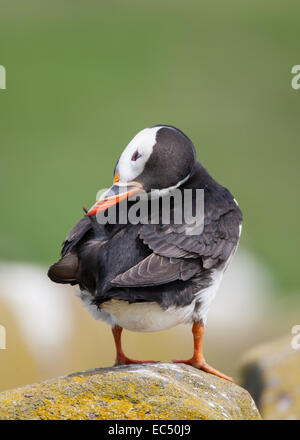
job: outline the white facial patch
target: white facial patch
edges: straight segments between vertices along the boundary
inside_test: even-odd
[[[139,132],[131,141],[124,150],[119,160],[116,171],[119,173],[120,178],[120,182],[126,182],[134,180],[136,177],[142,173],[148,160],[152,153],[154,145],[156,144],[156,138],[157,132],[163,127],[159,126],[157,127],[147,128]],[[135,160],[131,160],[136,152],[138,152],[140,156]]]

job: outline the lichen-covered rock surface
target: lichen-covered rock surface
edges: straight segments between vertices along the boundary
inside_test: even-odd
[[[293,348],[292,341],[292,336],[288,336],[259,346],[246,353],[242,361],[241,370],[241,385],[249,391],[253,397],[264,419],[300,419],[300,349]]]
[[[0,419],[107,419],[112,420],[133,419],[137,420],[146,419],[171,419],[175,420],[184,419],[261,419],[258,411],[248,392],[238,386],[227,381],[185,365],[163,364],[142,364],[91,370],[0,393]]]

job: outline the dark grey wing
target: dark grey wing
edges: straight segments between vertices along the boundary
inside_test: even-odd
[[[184,232],[189,230],[190,226],[184,225],[143,225],[139,235],[143,242],[149,246],[152,250],[160,255],[167,257],[173,257],[187,259],[191,259],[200,258],[204,268],[209,269],[226,260],[234,251],[238,243],[239,237],[240,227],[242,220],[240,209],[233,207],[218,217],[217,218],[215,212],[211,215],[207,211],[205,218],[203,232],[197,235],[190,235]]]
[[[153,286],[172,282],[178,280],[186,281],[195,275],[196,273],[201,271],[201,262],[198,260],[186,260],[175,258],[169,258],[153,253],[139,263],[123,273],[114,278],[111,283],[115,286],[124,287]]]
[[[73,249],[83,237],[86,233],[92,229],[92,223],[89,216],[84,216],[72,229],[64,241],[62,247],[61,256],[63,257]]]
[[[140,226],[139,237],[153,252],[152,254],[127,271],[119,275],[112,281],[113,285],[126,287],[160,285],[177,280],[187,280],[196,275],[204,274],[206,269],[211,269],[225,262],[234,252],[237,246],[242,218],[241,212],[229,192],[224,190],[224,197],[219,200],[206,200],[204,223],[202,232],[198,233],[196,225],[176,224],[161,225],[147,224]],[[192,235],[193,229],[196,233]]]

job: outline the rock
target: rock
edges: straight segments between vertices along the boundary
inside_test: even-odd
[[[243,387],[247,389],[254,399],[264,419],[300,419],[300,351],[292,347],[292,335],[262,346],[253,349],[244,356],[241,365],[241,378],[240,382]]]
[[[78,373],[0,393],[0,419],[103,419],[116,420],[128,419],[132,420],[155,419],[261,419],[256,407],[247,391],[238,386],[227,381],[185,365],[163,364],[143,364],[97,369]]]

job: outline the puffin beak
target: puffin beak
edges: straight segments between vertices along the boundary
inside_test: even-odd
[[[137,182],[120,182],[119,175],[118,172],[114,179],[113,184],[89,210],[86,215],[89,216],[95,215],[99,212],[104,211],[109,208],[119,203],[133,194],[143,190],[143,185]]]
[[[120,178],[119,173],[117,172],[113,181],[113,184],[115,184],[119,182]]]

